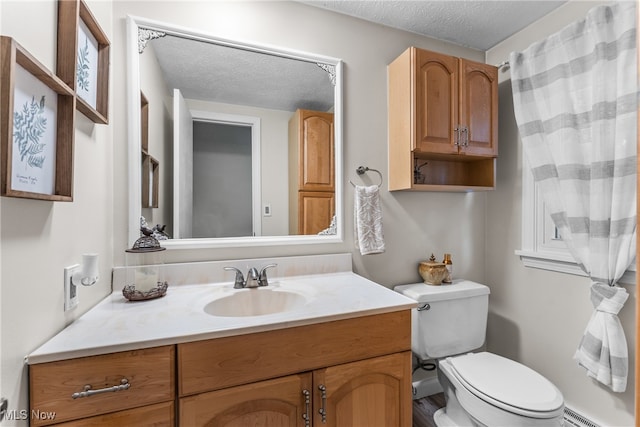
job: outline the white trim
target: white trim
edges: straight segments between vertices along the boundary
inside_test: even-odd
[[[524,250],[517,250],[513,252],[519,256],[525,267],[535,268],[575,275],[589,277],[586,273],[578,267],[573,258],[567,259],[566,256],[556,253],[533,252]],[[627,270],[621,278],[618,283],[626,285],[636,285],[636,270],[634,265]]]
[[[141,197],[141,152],[140,148],[141,130],[140,101],[140,74],[138,46],[138,25],[131,17],[127,17],[127,36],[126,45],[127,67],[127,96],[128,134],[128,177],[129,183],[128,187],[129,193],[128,204],[128,242],[131,246],[140,237]]]

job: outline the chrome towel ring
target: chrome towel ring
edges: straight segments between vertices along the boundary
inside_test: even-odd
[[[383,182],[383,178],[381,173],[379,170],[363,166],[359,166],[356,170],[357,175],[361,175],[369,171],[371,171],[375,172],[379,175],[380,179],[380,184],[378,184],[378,188],[380,188]],[[349,181],[353,187],[357,186],[350,179]]]

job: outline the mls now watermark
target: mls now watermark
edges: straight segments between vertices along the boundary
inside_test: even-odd
[[[4,419],[7,420],[46,420],[55,420],[56,416],[55,412],[44,411],[36,410],[35,409],[30,411],[26,410],[7,410]]]

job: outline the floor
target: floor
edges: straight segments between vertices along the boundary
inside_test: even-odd
[[[445,400],[443,392],[434,395],[426,397],[413,401],[413,427],[437,427],[433,420],[433,413],[438,409],[445,406]]]

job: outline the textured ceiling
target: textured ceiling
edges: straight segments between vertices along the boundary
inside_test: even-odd
[[[298,107],[328,112],[333,106],[334,88],[329,81],[329,75],[315,63],[295,60],[207,43],[168,35],[150,42],[157,56],[169,89],[179,88],[187,98],[289,111],[295,111]],[[301,1],[310,6],[319,7],[396,28],[484,51],[488,49],[561,5],[565,1],[550,1],[506,0],[498,1],[476,0],[458,0],[436,1],[348,0],[316,1]]]
[[[442,0],[438,1],[392,0],[311,0],[304,3],[392,27],[420,34],[478,50],[485,51],[562,5],[565,1],[542,0],[538,1],[524,0],[501,0],[497,1],[479,0]]]

